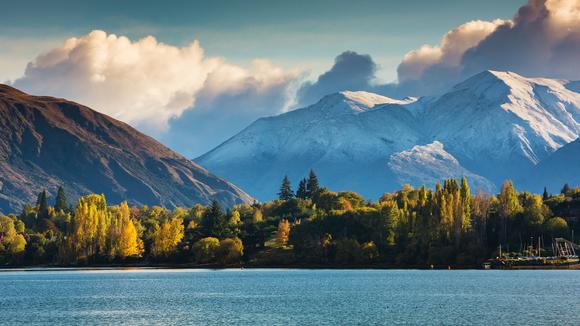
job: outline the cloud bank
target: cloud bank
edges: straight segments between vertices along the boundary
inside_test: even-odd
[[[575,80],[580,79],[580,0],[531,0],[521,8],[512,19],[488,21],[476,20],[462,24],[443,35],[438,45],[423,45],[405,55],[397,69],[398,83],[379,85],[373,83],[376,78],[376,65],[370,56],[347,52],[338,56],[333,67],[327,72],[321,75],[315,83],[304,84],[299,95],[302,103],[310,103],[322,95],[346,89],[371,91],[394,97],[433,95],[444,91],[461,81],[484,70],[506,70],[532,77],[539,76]]]
[[[39,56],[27,66],[24,76],[14,81],[14,86],[30,93],[63,97],[74,100],[152,133],[158,135],[168,131],[170,121],[177,119],[188,109],[197,108],[198,104],[208,110],[214,103],[219,104],[223,97],[228,98],[236,96],[250,102],[257,97],[276,98],[275,104],[287,101],[285,90],[296,79],[297,73],[286,72],[265,60],[256,60],[249,69],[230,64],[225,59],[218,57],[206,57],[202,48],[197,41],[181,48],[161,43],[151,36],[136,41],[97,30],[83,36],[66,40],[63,45]],[[207,128],[213,123],[207,120],[194,122]],[[213,112],[218,115],[226,112]]]
[[[526,76],[537,76],[570,79],[580,79],[580,0],[531,0],[524,5],[512,19],[507,21],[497,20],[491,22],[481,21],[474,21],[463,24],[444,35],[438,45],[434,46],[425,45],[406,54],[398,69],[399,86],[404,93],[414,92],[418,94],[430,94],[438,92],[461,80],[484,70],[492,69],[513,71]]]
[[[255,119],[314,103],[327,94],[345,90],[365,90],[393,97],[430,95],[442,92],[458,82],[486,69],[509,70],[527,76],[539,76],[580,80],[580,0],[531,0],[510,19],[489,21],[475,20],[460,25],[445,34],[437,45],[424,45],[407,53],[397,68],[398,83],[377,85],[377,65],[370,55],[347,51],[337,56],[332,67],[312,81],[303,82],[303,75],[298,72],[284,70],[265,60],[256,60],[246,67],[235,65],[220,57],[207,57],[197,41],[183,47],[167,45],[150,36],[136,41],[97,30],[81,37],[68,39],[60,46],[39,56],[29,64],[23,77],[16,80],[14,86],[34,94],[59,96],[77,101],[128,123],[159,138],[171,147],[190,157],[199,155],[217,145],[245,127]]]

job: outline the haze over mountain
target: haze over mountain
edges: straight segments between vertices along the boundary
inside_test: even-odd
[[[128,125],[76,103],[57,98],[31,96],[8,86],[0,84],[0,211],[6,213],[19,211],[24,203],[33,202],[40,191],[46,187],[53,196],[60,185],[64,186],[70,199],[91,193],[104,193],[111,204],[125,200],[136,205],[190,206],[196,203],[206,203],[215,199],[228,206],[238,203],[252,201],[251,197],[236,187],[180,155],[172,151],[153,139],[140,133]]]
[[[302,178],[312,167],[331,190],[354,190],[368,197],[377,197],[382,193],[399,187],[404,183],[433,185],[436,179],[465,175],[475,186],[491,192],[505,179],[513,179],[528,172],[544,159],[563,146],[575,140],[580,135],[580,94],[566,87],[567,81],[543,78],[527,78],[511,72],[484,71],[455,86],[440,96],[396,100],[370,93],[347,91],[329,95],[311,106],[276,116],[259,119],[241,132],[211,151],[196,159],[199,164],[239,185],[259,199],[270,199],[275,197],[281,178],[287,174],[293,181]]]

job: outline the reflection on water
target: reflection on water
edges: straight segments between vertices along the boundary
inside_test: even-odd
[[[0,324],[12,325],[19,324],[175,324],[212,325],[235,324],[255,325],[310,324],[325,325],[348,324],[391,324],[395,323],[418,324],[515,324],[578,325],[577,312],[580,307],[580,273],[576,271],[460,271],[376,270],[254,270],[120,269],[111,270],[103,269],[80,270],[68,269],[55,271],[18,271],[0,272]]]

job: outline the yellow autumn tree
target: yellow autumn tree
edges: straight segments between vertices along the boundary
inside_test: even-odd
[[[174,219],[164,221],[161,226],[157,226],[153,234],[153,242],[152,246],[151,251],[154,256],[167,256],[174,252],[178,245],[181,241],[184,235],[184,228],[183,221],[178,218],[172,218]]]
[[[111,216],[107,208],[105,196],[93,194],[78,199],[74,214],[72,221],[72,232],[71,236],[76,258],[89,258],[95,255],[106,255],[108,252],[108,243],[109,229],[111,222]]]
[[[111,208],[111,214],[113,215],[109,229],[109,254],[111,258],[118,257],[122,259],[133,256],[140,256],[143,251],[143,243],[139,236],[136,228],[131,216],[127,202],[124,202],[119,205]]]
[[[276,235],[276,239],[281,245],[285,245],[288,241],[289,236],[290,232],[290,224],[287,219],[283,219],[279,222],[278,229]]]

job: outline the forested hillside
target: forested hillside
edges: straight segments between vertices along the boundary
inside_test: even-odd
[[[354,192],[331,192],[321,186],[315,173],[311,172],[309,176],[299,182],[295,192],[287,176],[281,183],[278,200],[262,203],[238,205],[225,212],[217,201],[207,206],[198,205],[170,210],[156,206],[129,207],[126,203],[109,206],[104,196],[95,194],[80,198],[74,205],[70,205],[62,188],[52,206],[48,203],[46,192],[41,192],[36,203],[27,205],[18,213],[0,217],[0,261],[5,265],[138,265],[147,264],[211,266],[322,266],[439,267],[453,266],[474,267],[495,254],[500,244],[510,251],[524,253],[528,245],[539,236],[548,244],[553,237],[570,237],[580,234],[580,187],[572,188],[565,184],[559,194],[518,192],[510,181],[506,181],[497,195],[472,193],[466,179],[445,181],[434,189],[405,187],[393,193],[386,193],[377,201],[368,201]]]

